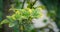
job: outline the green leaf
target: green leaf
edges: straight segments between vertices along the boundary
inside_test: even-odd
[[[1,24],[5,24],[10,22],[6,19],[4,19],[1,23]]]
[[[9,23],[9,27],[14,27],[15,25],[15,23]]]
[[[35,19],[36,18],[40,17],[40,10],[36,9],[34,10],[33,11],[32,15]]]
[[[7,19],[11,22],[15,21],[11,16],[7,16]]]
[[[21,18],[21,15],[19,14],[15,14],[16,21],[17,20]]]

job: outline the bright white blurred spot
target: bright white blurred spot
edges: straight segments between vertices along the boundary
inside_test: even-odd
[[[45,15],[47,15],[47,11],[45,10],[40,11],[42,12],[43,16],[42,17],[37,19],[33,19],[32,22],[34,23],[34,27],[37,28],[45,27],[49,22],[50,21],[48,21],[45,23],[42,21],[46,19],[48,20],[48,17]]]

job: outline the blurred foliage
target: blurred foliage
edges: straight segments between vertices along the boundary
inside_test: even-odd
[[[2,6],[3,1],[1,0],[0,1],[0,22],[2,19],[3,11],[2,13],[3,9],[3,4]]]
[[[0,22],[1,24],[3,12],[3,3],[2,5],[3,1],[1,0],[0,1]],[[2,29],[2,25],[0,24],[0,32],[2,32],[1,27]]]
[[[3,7],[3,2],[4,1],[0,0],[0,11],[2,11]]]
[[[9,11],[13,11],[15,13],[10,16],[6,16],[7,18],[1,22],[1,24],[5,24],[8,23],[9,24],[9,27],[14,27],[16,24],[19,25],[20,28],[20,30],[28,32],[31,31],[34,27],[33,27],[33,23],[31,22],[33,18],[38,18],[41,17],[40,9],[42,8],[30,9],[30,8],[25,8],[25,9],[15,9],[15,8],[14,9],[9,9]],[[21,26],[23,26],[21,27]],[[17,21],[17,22],[16,21]],[[18,24],[17,23],[18,23]],[[15,29],[15,28],[14,28]]]
[[[48,11],[48,17],[49,15],[51,19],[52,18],[55,22],[56,18],[57,13],[56,13],[58,10],[58,6],[57,8],[58,4],[58,0],[40,0],[46,7]]]
[[[0,22],[2,19],[3,12],[1,11],[0,11]]]
[[[59,25],[60,21],[60,7],[59,0],[40,0],[46,7],[48,11],[48,14],[50,17],[51,18],[54,20],[60,30],[60,23]]]
[[[22,32],[26,32],[30,31],[31,32],[30,30],[34,28],[32,25],[32,23],[30,22],[33,18],[37,18],[41,17],[41,14],[39,10],[41,10],[42,7],[43,8],[45,7],[43,6],[42,5],[40,9],[40,6],[38,9],[38,7],[34,8],[33,9],[33,4],[34,5],[36,1],[32,2],[32,0],[30,3],[30,0],[24,0],[24,1],[20,0],[15,0],[11,3],[14,5],[10,5],[12,6],[9,10],[9,12],[12,11],[15,13],[9,16],[6,16],[6,19],[3,20],[2,19],[3,11],[2,13],[3,7],[2,8],[3,4],[2,6],[2,0],[0,0],[0,26],[1,28],[1,24],[5,24],[8,23],[10,28],[11,27],[12,27],[14,31],[15,32],[19,32],[19,30],[24,31]],[[48,15],[54,20],[55,20],[57,25],[58,25],[59,28],[60,26],[60,7],[57,7],[58,3],[58,0],[40,0],[46,7],[48,11]],[[28,8],[22,9],[20,9],[24,7],[24,5],[25,1],[29,4],[28,5]],[[46,20],[43,21],[46,22]],[[32,9],[30,9],[31,7]],[[22,2],[21,3],[21,1],[22,1]],[[15,3],[13,3],[13,2],[14,2]],[[2,20],[2,23],[1,21]]]

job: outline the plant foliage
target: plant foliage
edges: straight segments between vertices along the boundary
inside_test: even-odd
[[[31,23],[32,19],[41,17],[40,8],[33,9],[27,8],[24,9],[10,9],[8,10],[11,11],[13,10],[14,13],[12,15],[6,16],[6,20],[5,18],[1,23],[1,24],[5,24],[8,23],[9,25],[9,27],[14,27],[16,24],[17,22],[20,28],[20,30],[24,31],[28,31],[27,32],[33,29],[33,25],[32,21]],[[30,29],[30,27],[31,27],[31,28]]]

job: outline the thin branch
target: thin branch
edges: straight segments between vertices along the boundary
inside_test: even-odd
[[[35,4],[37,0],[35,0],[34,4],[33,2],[33,7],[34,5]]]
[[[24,0],[24,2],[22,4],[22,10],[24,8],[24,4],[26,0]]]
[[[35,0],[34,3],[31,4],[31,8],[34,6],[37,0]]]

